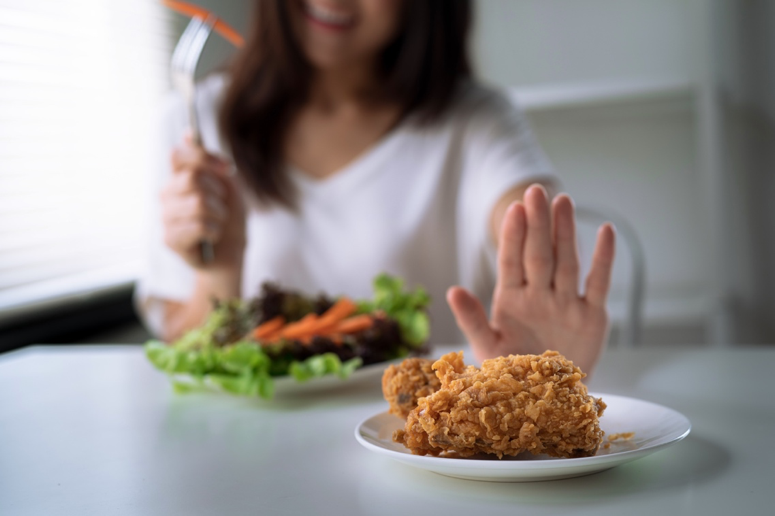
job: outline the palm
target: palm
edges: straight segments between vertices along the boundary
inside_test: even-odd
[[[517,203],[509,208],[502,225],[499,249],[498,280],[493,299],[491,316],[488,320],[481,303],[469,293],[459,288],[451,289],[448,298],[459,325],[470,341],[475,355],[478,360],[509,354],[539,354],[548,349],[561,352],[586,371],[591,371],[597,361],[607,338],[608,320],[605,304],[609,286],[614,250],[614,234],[611,225],[601,227],[584,295],[578,293],[579,270],[572,201],[566,196],[559,196],[553,204],[551,216],[544,189],[532,186],[525,194],[525,204]]]
[[[558,299],[553,295],[537,295],[526,288],[508,288],[496,291],[493,301],[493,309],[490,325],[497,330],[496,348],[499,355],[508,354],[511,345],[521,353],[539,354],[548,349],[554,349],[568,356],[573,356],[576,349],[587,350],[605,341],[608,325],[606,312],[589,304],[580,298],[573,300]],[[591,370],[591,365],[579,363],[583,370]]]

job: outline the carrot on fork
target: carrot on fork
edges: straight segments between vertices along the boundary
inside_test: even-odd
[[[238,32],[224,21],[206,9],[189,3],[176,0],[163,0],[162,3],[166,6],[180,13],[189,17],[198,17],[204,20],[211,16],[216,19],[212,28],[228,41],[238,48],[244,46],[244,39]]]

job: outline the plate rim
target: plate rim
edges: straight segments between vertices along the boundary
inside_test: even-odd
[[[681,412],[661,404],[642,399],[619,395],[591,392],[591,396],[634,401],[647,404],[669,412],[683,420],[685,424],[684,430],[666,441],[655,444],[651,443],[635,450],[624,450],[606,455],[574,458],[554,458],[550,460],[512,460],[504,461],[446,457],[423,456],[400,452],[379,446],[369,441],[360,431],[366,422],[389,413],[385,411],[374,414],[361,420],[356,427],[354,432],[356,440],[366,448],[406,464],[415,465],[423,462],[430,466],[441,466],[445,468],[456,465],[466,464],[465,468],[471,470],[487,470],[503,472],[522,473],[532,471],[547,471],[560,469],[566,471],[573,469],[585,469],[590,466],[606,466],[611,467],[640,458],[687,438],[692,429],[691,421]],[[425,469],[433,471],[430,467]]]
[[[322,384],[327,387],[335,387],[344,386],[364,380],[382,372],[391,365],[398,364],[407,357],[403,357],[362,366],[356,369],[347,378],[341,378],[334,374],[328,374],[318,377],[314,377],[302,382],[297,381],[292,375],[284,375],[271,378],[274,383],[275,395],[285,395],[298,394],[306,391],[310,389],[320,388]]]

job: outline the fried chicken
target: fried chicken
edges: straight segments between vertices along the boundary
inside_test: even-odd
[[[556,351],[548,351],[540,355],[513,355],[483,361],[481,369],[464,365],[462,352],[447,354],[432,365],[441,382],[441,388],[432,394],[418,400],[418,406],[410,412],[404,430],[395,431],[393,440],[403,444],[417,455],[441,455],[467,457],[480,453],[493,454],[500,458],[526,452],[561,457],[581,457],[595,455],[605,434],[600,428],[598,420],[606,406],[602,400],[590,396],[581,381],[585,374]]]
[[[422,358],[407,358],[399,366],[392,365],[383,373],[382,383],[383,395],[390,405],[389,412],[405,419],[408,415],[417,405],[417,400],[431,394],[440,388],[441,382],[432,368],[434,361]]]

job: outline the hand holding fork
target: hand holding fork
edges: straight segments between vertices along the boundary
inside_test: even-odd
[[[240,262],[244,246],[244,213],[239,195],[228,176],[232,166],[223,159],[208,153],[203,148],[196,105],[196,91],[195,72],[203,48],[217,20],[213,15],[203,19],[195,15],[184,31],[173,53],[171,67],[173,83],[185,102],[189,116],[190,134],[179,148],[172,153],[173,178],[162,192],[162,207],[166,244],[196,268],[225,265],[231,267]]]

